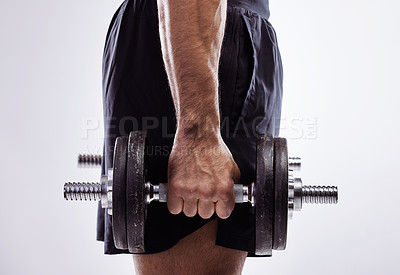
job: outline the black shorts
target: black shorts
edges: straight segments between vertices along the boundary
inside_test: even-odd
[[[147,129],[149,150],[148,165],[149,180],[153,182],[167,182],[167,168],[168,154],[171,148],[176,124],[173,103],[163,62],[159,37],[157,7],[156,0],[125,0],[113,17],[107,35],[103,59],[103,92],[105,133],[103,173],[112,166],[113,148],[116,137],[128,135],[131,130]],[[254,181],[255,175],[256,146],[255,139],[256,135],[266,133],[278,135],[280,120],[282,97],[282,66],[275,31],[267,19],[268,14],[256,11],[229,0],[225,34],[221,53],[219,74],[220,88],[221,133],[241,171],[241,183],[250,183]],[[150,203],[148,210],[145,237],[145,248],[147,253],[155,253],[169,249],[180,240],[216,217],[205,220],[198,216],[189,219],[182,213],[178,215],[169,214],[165,203]],[[249,256],[254,256],[254,212],[250,204],[237,204],[231,216],[227,219],[218,221],[217,245],[249,252]],[[110,216],[99,207],[98,216],[97,239],[105,242],[105,254],[129,253],[115,248],[111,229],[112,223]]]

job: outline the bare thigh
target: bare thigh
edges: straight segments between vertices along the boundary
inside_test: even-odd
[[[163,252],[149,255],[143,254],[138,254],[133,256],[136,272],[141,275],[152,274],[241,274],[247,254],[247,252],[235,250],[218,246],[215,245],[217,226],[217,219],[208,223],[193,233],[179,241],[175,246],[168,250]]]

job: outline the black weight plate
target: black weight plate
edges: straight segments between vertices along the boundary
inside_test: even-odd
[[[284,250],[286,247],[287,234],[288,216],[288,157],[287,144],[286,139],[282,138],[274,138],[274,152],[275,156],[274,161],[275,192],[275,212],[274,231],[274,235],[273,250]]]
[[[127,175],[127,191],[126,195],[127,203],[127,224],[128,246],[129,252],[134,253],[141,253],[145,252],[144,239],[144,232],[146,213],[146,207],[144,199],[144,189],[145,185],[144,170],[144,158],[146,134],[146,131],[132,131],[129,136],[128,148]]]
[[[128,248],[127,241],[126,213],[126,173],[127,151],[127,147],[128,137],[118,137],[115,143],[114,154],[113,167],[112,206],[113,210],[112,221],[112,226],[114,241],[116,248],[124,250]]]
[[[257,155],[256,178],[254,200],[256,226],[255,229],[255,255],[271,256],[272,254],[273,239],[274,191],[273,161],[274,157],[274,148],[272,136],[264,135],[257,139]]]

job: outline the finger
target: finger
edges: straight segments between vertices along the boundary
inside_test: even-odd
[[[192,217],[196,215],[197,211],[198,203],[198,199],[192,198],[190,199],[185,199],[183,203],[183,210],[184,214],[188,217]]]
[[[222,201],[224,200],[220,200],[216,202],[215,207],[215,211],[219,218],[224,219],[228,218],[231,214],[233,210],[234,206],[234,200]]]
[[[204,219],[206,219],[210,218],[213,214],[215,210],[215,203],[214,203],[210,200],[199,200],[198,207],[198,212],[200,216]]]
[[[172,192],[168,192],[167,195],[167,206],[169,211],[173,214],[178,214],[182,212],[184,203],[182,198],[174,194],[176,193]]]

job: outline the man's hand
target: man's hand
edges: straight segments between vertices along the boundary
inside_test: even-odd
[[[218,68],[222,42],[224,36],[227,7],[227,0],[157,0],[160,38],[163,58],[176,111],[177,129],[174,145],[169,161],[169,180],[167,201],[170,212],[175,213],[183,212],[188,216],[193,216],[198,212],[201,217],[208,218],[215,212],[222,218],[227,218],[233,210],[234,204],[234,196],[233,183],[239,179],[239,171],[229,151],[223,141],[220,134],[220,123],[218,89]]]
[[[169,160],[169,171],[168,194],[167,202],[169,210],[172,214],[177,214],[183,211],[187,217],[191,217],[198,213],[203,219],[210,218],[215,211],[220,218],[226,218],[230,216],[235,204],[234,195],[233,184],[239,181],[240,177],[240,172],[228,149],[220,136],[213,136],[199,138],[183,137],[178,133],[175,139],[174,145]]]

